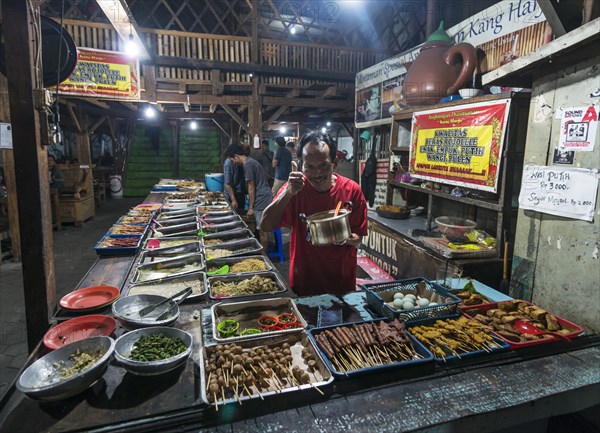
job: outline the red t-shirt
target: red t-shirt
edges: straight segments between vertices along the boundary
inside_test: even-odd
[[[307,180],[304,188],[289,202],[277,227],[291,227],[290,246],[290,270],[289,275],[290,285],[296,294],[303,296],[326,293],[339,294],[355,290],[357,266],[357,249],[352,246],[313,246],[306,238],[307,226],[299,218],[300,213],[310,216],[316,213],[334,209],[339,201],[352,201],[353,209],[349,216],[351,232],[363,236],[367,236],[367,207],[365,198],[358,184],[351,180],[336,174],[337,179],[335,186],[327,192],[321,193],[315,190]],[[285,185],[279,190],[278,195],[285,191]]]

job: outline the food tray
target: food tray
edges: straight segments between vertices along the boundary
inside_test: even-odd
[[[123,215],[117,220],[116,224],[140,225],[148,225],[151,221],[151,216],[139,216],[137,217],[129,215]],[[128,219],[133,219],[131,218],[135,218],[139,220],[141,221],[136,222],[128,221]]]
[[[197,211],[199,214],[203,214],[207,213],[210,214],[214,214],[217,212],[229,212],[233,213],[233,211],[229,205],[216,206],[204,205],[200,205],[196,207]]]
[[[304,372],[308,373],[309,383],[300,384],[289,381],[282,378],[283,386],[275,386],[275,379],[268,379],[266,383],[272,386],[259,390],[253,385],[247,387],[251,395],[246,392],[239,393],[237,399],[233,390],[225,390],[225,400],[220,392],[216,394],[217,406],[257,399],[267,399],[272,396],[281,396],[281,394],[301,391],[302,395],[306,395],[310,398],[319,394],[320,388],[332,383],[333,377],[327,368],[320,354],[313,345],[305,332],[301,332],[236,342],[235,346],[240,346],[242,355],[259,349],[263,350],[278,347],[286,343],[290,346],[292,367],[297,367]],[[202,400],[209,405],[215,405],[214,394],[209,395],[209,376],[217,376],[212,370],[215,363],[209,363],[212,355],[220,352],[224,353],[224,349],[232,349],[234,344],[218,344],[203,347],[200,353],[201,393]],[[308,367],[302,354],[303,350],[315,363],[313,372],[309,372]],[[275,367],[277,364],[267,364],[268,367]]]
[[[155,220],[154,228],[160,229],[159,223],[163,227],[169,227],[178,225],[194,223],[197,222],[197,218],[195,214],[187,215],[181,217],[165,218],[167,219]],[[158,222],[158,224],[155,223]]]
[[[550,336],[547,338],[542,338],[535,340],[530,340],[522,342],[511,341],[493,330],[490,332],[514,349],[534,346],[550,342],[561,341],[557,336]],[[485,315],[488,310],[498,308],[499,302],[493,303],[461,307],[461,310],[464,315],[475,320],[474,317],[479,313]],[[583,332],[583,328],[578,325],[549,312],[554,316],[561,327],[572,329],[573,331],[563,335],[571,340]],[[534,304],[521,300],[517,300],[532,306],[534,306]],[[503,301],[507,303],[511,301]]]
[[[114,236],[107,233],[100,240],[94,247],[94,249],[98,255],[103,256],[124,256],[135,255],[140,247],[141,243],[142,237],[141,235],[132,235],[129,237],[137,239],[137,245],[130,247],[101,247],[102,241],[109,239],[122,240],[125,236]]]
[[[469,359],[475,357],[479,357],[504,351],[509,349],[509,345],[499,338],[494,333],[490,332],[489,333],[493,340],[501,347],[491,348],[487,351],[483,350],[484,349],[463,353],[459,353],[460,357],[453,355],[447,356],[441,359],[434,356],[436,364],[444,364],[458,362],[465,358]],[[414,320],[407,324],[407,331],[414,339],[418,341],[417,339],[411,331],[411,328],[415,326],[430,326],[438,320],[455,320],[461,317],[466,317],[470,320],[474,320],[474,319],[458,314],[453,314],[453,315]]]
[[[209,291],[209,296],[213,299],[231,300],[242,299],[250,297],[251,298],[257,296],[273,296],[277,294],[285,292],[287,290],[286,286],[277,273],[270,271],[262,271],[264,272],[246,273],[244,274],[216,275],[208,277]],[[277,287],[277,291],[268,293],[245,294],[243,295],[229,296],[217,295],[213,293],[213,284],[218,281],[222,281],[227,283],[232,282],[236,282],[250,279],[255,276],[266,277],[272,279],[275,283]]]
[[[361,325],[370,323],[377,324],[382,321],[390,322],[388,319],[377,319],[370,320],[316,328],[309,329],[308,333],[314,345],[320,353],[330,371],[338,378],[343,379],[351,377],[370,373],[386,371],[410,367],[416,367],[420,369],[422,374],[426,374],[434,370],[434,358],[432,353],[409,333],[405,334],[412,344],[415,352],[423,358],[400,361],[395,361],[380,365],[371,366],[349,371],[342,371],[335,367],[329,358],[323,352],[317,343],[316,337],[323,332],[328,331],[333,332],[334,329],[340,327],[348,327],[354,325]],[[354,350],[362,352],[358,345]]]
[[[198,242],[200,242],[200,238],[196,236],[183,236],[179,237],[173,236],[167,237],[147,238],[143,248],[144,250],[153,251],[167,250],[188,244]],[[172,241],[185,241],[185,243],[178,245],[164,246],[156,248],[149,248],[148,246],[149,242],[155,240],[156,240],[162,243]]]
[[[199,217],[203,218],[212,217],[220,217],[232,215],[237,215],[232,209],[228,209],[226,210],[208,210],[200,211],[198,210]]]
[[[408,209],[404,212],[393,212],[377,209],[376,208],[376,213],[381,217],[391,219],[407,219],[410,217],[411,213]]]
[[[133,235],[144,236],[148,229],[148,225],[132,224],[114,224],[109,230],[108,234],[114,237],[128,237]],[[129,227],[136,230],[141,230],[139,232],[128,234],[113,233],[112,231],[120,227]]]
[[[152,191],[153,192],[170,192],[178,190],[176,185],[165,185],[157,184],[153,186]]]
[[[180,218],[188,216],[196,216],[197,212],[194,208],[184,208],[186,209],[172,210],[161,210],[156,219],[160,222],[167,220],[176,218]]]
[[[207,224],[200,224],[200,230],[207,234],[234,230],[239,229],[247,228],[247,225],[241,220],[236,221],[219,224],[205,225]]]
[[[267,268],[262,270],[256,271],[234,272],[230,272],[220,275],[237,274],[251,273],[255,272],[270,271],[274,268],[273,267],[270,261],[263,255],[254,255],[250,256],[246,256],[230,257],[215,259],[208,260],[206,263],[206,271],[208,274],[211,267],[216,267],[220,268],[225,265],[231,266],[244,260],[250,259],[254,259],[262,261]]]
[[[239,229],[222,232],[210,234],[208,234],[202,237],[203,242],[205,246],[207,246],[205,240],[211,240],[218,239],[223,241],[220,243],[231,241],[237,241],[255,237],[249,229],[245,228],[246,229]]]
[[[397,318],[404,322],[421,318],[445,316],[456,313],[460,298],[455,296],[438,284],[420,277],[415,278],[381,283],[364,284],[367,303],[374,311],[384,317],[393,318]],[[398,292],[424,297],[439,304],[431,307],[424,307],[407,310],[397,310],[386,303],[393,300],[393,295]]]
[[[144,293],[160,295],[168,297],[180,291],[193,284],[202,285],[202,288],[198,287],[198,291],[194,286],[192,293],[186,300],[196,300],[205,296],[208,291],[208,285],[205,273],[203,272],[195,272],[183,276],[167,277],[159,280],[155,280],[131,284],[124,289],[123,292],[122,297],[129,296],[130,292],[135,288],[140,289],[147,286],[152,287],[152,290],[144,291]],[[169,291],[160,290],[163,286]]]
[[[244,255],[250,255],[262,252],[262,247],[256,238],[251,238],[242,240],[226,242],[219,244],[215,246],[205,247],[205,252],[207,259],[214,259],[237,256]],[[220,257],[215,257],[215,253],[219,250],[228,250],[232,253],[223,255]]]
[[[198,221],[204,224],[219,224],[235,222],[242,221],[242,218],[236,214],[221,216],[211,216],[203,217],[199,216]]]
[[[172,226],[168,226],[159,227],[156,225],[152,227],[153,235],[155,237],[179,237],[183,236],[196,235],[199,229],[199,225],[195,222],[190,223],[182,224]]]
[[[270,298],[272,299],[257,300],[241,302],[225,303],[221,302],[213,305],[211,308],[213,332],[213,338],[218,342],[232,342],[244,340],[261,338],[268,335],[276,335],[300,332],[307,327],[307,323],[301,315],[293,300],[289,298]],[[258,319],[263,316],[276,316],[283,313],[291,313],[295,315],[297,319],[297,323],[302,326],[287,329],[264,331],[257,334],[239,335],[240,332],[247,328],[262,329],[262,326],[258,323]],[[224,320],[236,320],[240,325],[236,336],[229,337],[221,337],[217,325]]]
[[[143,250],[139,263],[142,264],[153,263],[175,258],[192,254],[202,253],[203,248],[199,242],[196,242],[170,248],[166,248],[151,250]]]
[[[190,255],[179,257],[174,259],[170,259],[155,263],[145,264],[138,266],[135,272],[134,278],[132,280],[133,283],[150,281],[163,279],[167,277],[171,277],[184,275],[205,270],[205,260],[203,254],[190,254]],[[158,276],[155,278],[149,278],[145,280],[141,280],[143,271],[154,271],[157,273],[164,273],[164,269],[181,268],[187,265],[191,265],[195,263],[199,263],[199,267],[186,271],[182,271],[162,276]]]

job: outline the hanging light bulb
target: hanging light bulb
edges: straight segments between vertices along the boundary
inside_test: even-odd
[[[198,126],[196,121],[192,121],[190,124],[190,129],[195,130],[196,130]]]
[[[279,131],[281,134],[285,134],[287,132],[287,128],[284,126],[280,126]]]
[[[131,57],[136,57],[138,53],[138,46],[134,39],[133,35],[134,34],[130,33],[128,39],[128,40],[125,45],[125,53]]]
[[[148,106],[145,111],[145,116],[150,119],[155,117],[156,115],[156,111],[152,106]]]
[[[321,131],[323,134],[327,133],[327,129],[326,127],[322,127],[321,130]]]

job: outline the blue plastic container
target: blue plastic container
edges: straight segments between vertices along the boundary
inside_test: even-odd
[[[207,191],[212,192],[224,192],[224,177],[223,173],[207,173],[205,176],[205,183]]]

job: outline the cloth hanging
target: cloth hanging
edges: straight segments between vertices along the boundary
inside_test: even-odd
[[[361,188],[366,199],[370,207],[372,207],[374,203],[377,178],[377,160],[375,150],[375,145],[373,145],[370,154],[365,163],[365,166],[361,178]]]

